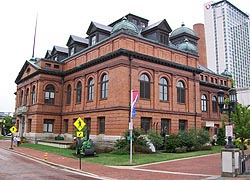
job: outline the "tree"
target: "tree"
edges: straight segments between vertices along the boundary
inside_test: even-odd
[[[234,131],[236,135],[237,138],[240,138],[241,142],[241,147],[243,158],[244,156],[244,143],[246,139],[250,138],[250,106],[243,106],[243,105],[238,103],[236,107],[236,112],[234,113],[232,113],[232,119],[234,126]]]
[[[8,134],[9,130],[13,125],[12,124],[12,117],[8,116],[5,116],[3,119],[3,130],[5,134]]]

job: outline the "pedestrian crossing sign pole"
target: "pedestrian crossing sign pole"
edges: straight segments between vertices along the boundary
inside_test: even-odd
[[[11,132],[11,145],[10,149],[13,149],[13,135],[17,130],[18,129],[14,126],[13,126],[9,129]]]

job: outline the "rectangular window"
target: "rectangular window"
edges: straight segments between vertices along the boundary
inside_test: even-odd
[[[28,133],[31,132],[32,120],[33,119],[28,119],[28,124],[27,131]]]
[[[185,131],[187,128],[187,120],[179,120],[179,131]]]
[[[84,118],[84,122],[86,123],[86,126],[85,126],[88,131],[90,132],[91,130],[91,118]]]
[[[51,68],[51,64],[47,63],[45,63],[45,68]]]
[[[64,122],[64,133],[68,133],[68,126],[69,122],[68,119],[65,119]]]
[[[54,65],[55,70],[56,69],[59,69],[59,65]]]
[[[91,40],[91,45],[97,44],[96,43],[96,35],[92,37]]]
[[[99,117],[98,120],[98,130],[99,134],[105,134],[105,117]]]
[[[44,121],[43,128],[43,132],[52,133],[53,131],[54,124],[54,120],[49,119],[45,119]]]
[[[141,129],[143,129],[146,134],[150,129],[151,125],[151,118],[143,117],[141,119]]]
[[[167,38],[165,34],[160,34],[160,43],[165,44],[167,44]]]
[[[171,134],[170,133],[170,119],[161,119],[161,133],[163,136]]]

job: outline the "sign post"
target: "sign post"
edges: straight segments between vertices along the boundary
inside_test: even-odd
[[[81,130],[85,127],[86,123],[79,117],[74,123],[74,126],[77,128],[78,132],[76,132],[77,139],[78,138],[84,137],[83,136],[83,132]],[[79,155],[79,167],[81,171],[81,160],[82,150],[83,152],[82,147],[78,147],[76,148],[80,148]],[[77,140],[78,142],[78,139]]]
[[[18,129],[14,126],[13,126],[9,129],[11,132],[11,145],[10,149],[13,149],[13,137],[14,139],[13,135],[17,130]]]

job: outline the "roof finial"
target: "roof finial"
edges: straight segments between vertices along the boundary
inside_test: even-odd
[[[182,22],[181,26],[183,26],[181,27],[185,26],[184,22]]]

